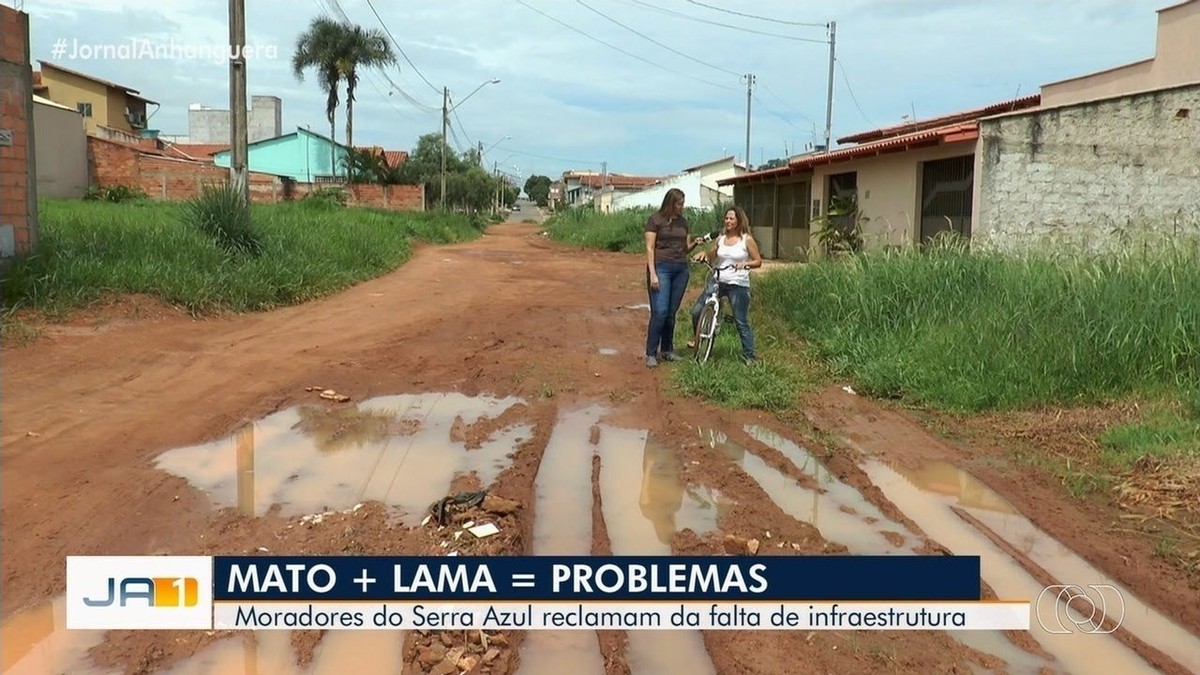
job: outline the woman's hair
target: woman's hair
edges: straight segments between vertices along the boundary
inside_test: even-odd
[[[735,205],[728,208],[725,212],[727,215],[730,211],[734,212],[738,225],[739,235],[744,237],[751,234],[749,220],[748,216],[743,208]]]
[[[667,217],[674,214],[671,211],[676,203],[684,201],[685,196],[682,190],[678,188],[672,188],[667,191],[660,207],[656,214],[662,217]]]

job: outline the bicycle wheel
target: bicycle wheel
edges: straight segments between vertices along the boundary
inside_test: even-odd
[[[711,304],[706,304],[697,323],[697,333],[696,358],[699,363],[704,363],[709,359],[716,337],[719,318],[717,307]]]

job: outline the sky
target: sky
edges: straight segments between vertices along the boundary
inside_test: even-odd
[[[747,74],[753,74],[749,116],[751,165],[801,153],[824,141],[830,49],[828,23],[836,22],[832,139],[860,131],[985,105],[1037,92],[1042,85],[1152,57],[1155,49],[1156,10],[1175,3],[1170,0],[246,0],[248,94],[281,97],[283,133],[305,126],[328,134],[323,95],[310,72],[299,82],[289,64],[297,39],[314,17],[328,15],[389,33],[399,64],[363,74],[356,94],[353,143],[410,151],[423,133],[440,133],[443,87],[450,91],[450,145],[460,151],[483,144],[485,162],[522,179],[538,173],[556,178],[569,169],[660,177],[730,155],[746,159]],[[228,3],[211,0],[2,0],[31,14],[31,57],[120,83],[161,104],[148,123],[163,134],[186,135],[189,103],[228,109]],[[172,45],[198,55],[191,58],[114,58],[110,45],[154,45],[164,57]],[[338,111],[337,139],[344,142],[345,107]]]

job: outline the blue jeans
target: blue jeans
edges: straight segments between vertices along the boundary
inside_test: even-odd
[[[743,357],[748,359],[757,358],[755,351],[754,336],[749,321],[750,289],[745,286],[721,283],[718,288],[719,295],[728,299],[733,309],[734,321],[738,331],[741,342]],[[710,281],[693,306],[691,312],[692,317],[693,333],[697,333],[697,325],[704,306],[704,302],[713,291],[713,282]]]
[[[657,356],[659,352],[674,352],[673,343],[675,327],[675,319],[688,283],[690,273],[686,262],[656,262],[655,270],[659,280],[659,288],[655,290],[651,288],[649,270],[645,274],[651,312],[649,323],[646,350],[646,356]]]

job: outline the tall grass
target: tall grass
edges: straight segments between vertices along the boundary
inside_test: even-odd
[[[225,310],[248,311],[293,304],[318,297],[395,269],[410,257],[413,240],[447,244],[476,237],[480,233],[465,217],[431,212],[395,212],[367,209],[325,208],[299,202],[252,206],[252,223],[262,251],[252,258],[230,252],[200,229],[186,225],[186,208],[178,203],[146,201],[111,203],[86,201],[42,200],[39,207],[41,246],[37,254],[16,261],[0,284],[0,295],[6,309],[36,309],[54,312],[85,305],[111,294],[148,293],[197,313]]]
[[[645,252],[644,229],[647,220],[656,208],[645,207],[608,213],[602,213],[590,208],[571,208],[556,214],[546,221],[545,227],[551,239],[585,248],[634,253]],[[711,209],[699,209],[688,207],[685,212],[692,234],[697,235],[721,228],[720,219],[724,213]]]
[[[945,243],[922,253],[863,254],[846,260],[819,262],[765,276],[757,286],[762,303],[801,335],[815,343],[840,372],[853,376],[862,390],[876,396],[899,397],[960,411],[1025,407],[1051,403],[1091,403],[1138,393],[1192,392],[1200,382],[1200,255],[1192,247],[1137,248],[1135,253],[1083,254],[1032,252],[1019,255],[971,252],[960,246]]]

